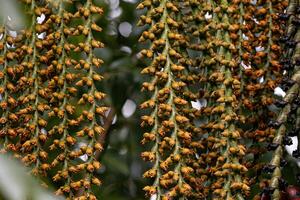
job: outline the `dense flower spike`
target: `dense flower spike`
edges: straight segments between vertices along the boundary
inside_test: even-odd
[[[101,105],[100,102],[105,95],[96,89],[95,83],[101,80],[102,76],[95,71],[102,64],[102,60],[95,57],[93,53],[94,49],[103,47],[102,43],[94,39],[92,31],[101,31],[101,28],[93,22],[93,14],[102,14],[102,9],[93,5],[92,0],[88,0],[82,5],[78,4],[78,8],[76,12],[72,13],[66,10],[67,3],[60,1],[57,5],[54,1],[54,9],[58,14],[53,18],[57,23],[58,28],[55,34],[59,42],[57,45],[57,59],[51,62],[59,74],[52,79],[49,87],[56,89],[50,102],[52,103],[51,110],[48,117],[54,117],[59,119],[60,123],[52,127],[49,131],[49,135],[60,135],[60,139],[55,139],[50,147],[52,150],[57,148],[61,151],[52,162],[50,166],[61,168],[53,178],[54,182],[62,179],[66,180],[64,185],[58,190],[58,194],[62,192],[69,193],[68,197],[73,198],[78,191],[83,188],[82,198],[96,199],[92,193],[91,188],[92,184],[97,185],[101,183],[98,178],[93,176],[94,171],[98,170],[101,166],[99,162],[95,159],[96,152],[102,150],[102,145],[96,141],[99,135],[104,134],[104,130],[98,122],[108,108]],[[74,163],[74,160],[82,156],[87,158],[85,162]],[[73,43],[72,39],[82,35],[83,38],[81,42]],[[82,54],[79,58],[73,59],[71,53],[81,52]],[[70,22],[81,19],[82,23],[72,27]],[[78,105],[85,105],[80,112],[74,108]],[[86,174],[79,178],[75,176],[79,172]],[[87,141],[84,145],[79,146],[78,141]],[[77,95],[79,90],[83,90],[79,97]],[[79,99],[77,103],[72,103]],[[73,133],[76,129],[76,134]]]
[[[283,17],[287,20],[289,19],[289,25],[284,37],[286,40],[284,41],[285,45],[286,56],[285,60],[289,59],[290,70],[285,75],[283,83],[286,90],[286,94],[282,100],[278,101],[277,106],[283,107],[276,120],[273,124],[278,124],[276,133],[274,138],[270,146],[275,147],[271,149],[274,150],[274,154],[269,164],[265,168],[271,172],[272,176],[270,181],[268,184],[272,190],[272,194],[268,194],[275,200],[280,200],[282,197],[282,191],[286,190],[286,185],[282,184],[283,180],[282,175],[282,170],[284,158],[283,159],[284,145],[292,145],[292,140],[288,137],[296,134],[290,134],[298,131],[297,117],[299,92],[299,65],[297,62],[300,57],[299,52],[299,47],[295,41],[299,41],[299,31],[297,27],[293,22],[297,17],[297,6],[299,6],[297,1],[290,1],[286,13],[282,14],[287,16]],[[293,124],[289,125],[290,121]],[[289,63],[283,63],[287,65]],[[292,45],[291,43],[296,43]],[[298,150],[293,151],[297,152]]]
[[[287,1],[257,1],[257,3],[249,2],[243,2],[240,8],[245,7],[241,10],[241,14],[246,23],[241,23],[240,22],[243,34],[240,35],[241,47],[240,53],[241,61],[240,66],[242,70],[241,76],[243,77],[241,81],[242,85],[242,90],[241,97],[244,109],[242,112],[245,117],[249,119],[245,129],[247,137],[254,139],[254,145],[251,147],[252,151],[257,148],[256,141],[260,142],[269,141],[274,137],[274,128],[267,125],[270,119],[274,119],[275,113],[267,107],[275,103],[274,89],[277,87],[282,79],[283,66],[280,62],[282,57],[282,46],[278,38],[284,33],[286,20],[279,17],[284,11],[287,5]],[[257,151],[255,157],[257,157],[260,151]]]
[[[5,55],[3,62],[4,62],[4,68],[3,72],[5,97],[2,102],[3,105],[7,105],[3,114],[6,115],[6,119],[2,119],[7,122],[5,126],[2,130],[3,132],[2,136],[5,136],[3,150],[9,150],[13,151],[17,154],[22,152],[26,154],[22,160],[27,164],[35,163],[37,167],[41,166],[42,161],[39,158],[39,153],[44,151],[40,147],[40,142],[42,142],[39,138],[40,131],[44,126],[44,120],[41,118],[43,111],[39,111],[38,108],[41,103],[41,98],[47,98],[39,92],[44,88],[39,86],[45,82],[41,78],[39,73],[40,65],[39,57],[46,51],[37,48],[37,44],[42,41],[38,36],[41,32],[47,33],[49,30],[48,26],[44,24],[37,24],[36,20],[38,11],[43,10],[46,16],[48,12],[47,4],[41,4],[34,1],[30,1],[26,2],[30,10],[33,10],[31,18],[33,19],[30,29],[18,31],[9,28],[8,24],[4,27],[6,28],[3,43]],[[44,30],[40,30],[42,26]],[[11,33],[16,33],[16,36]]]
[[[284,12],[287,6],[287,1],[208,1],[186,1],[182,4],[187,8],[182,21],[187,24],[181,34],[189,38],[186,47],[177,51],[183,56],[188,48],[195,50],[194,55],[187,54],[195,59],[187,65],[193,65],[198,73],[194,78],[195,73],[189,70],[187,76],[194,77],[192,82],[198,81],[199,94],[194,96],[206,104],[202,104],[200,111],[193,114],[201,121],[198,133],[206,135],[196,143],[200,148],[197,153],[198,159],[194,160],[193,168],[201,181],[195,188],[191,183],[192,189],[203,187],[202,195],[214,199],[245,199],[249,198],[251,184],[255,184],[258,176],[248,177],[248,168],[261,170],[261,163],[257,163],[259,157],[264,148],[264,143],[256,143],[279,139],[275,127],[269,123],[270,119],[275,119],[276,113],[268,107],[273,104],[280,109],[286,105],[285,101],[275,100],[274,90],[283,79],[283,70],[287,70],[281,61],[283,52],[280,37],[284,34],[286,18]],[[150,15],[160,9],[160,4],[150,1],[140,3],[139,8],[148,7],[149,15],[141,17],[141,21],[154,27],[160,21]],[[160,137],[155,136],[155,129],[161,122],[156,119],[156,110],[152,116],[148,116],[142,121],[155,127],[151,132],[144,135],[143,144],[150,133],[152,139],[149,141],[156,141],[156,147],[162,143]],[[156,57],[160,58],[162,52],[150,50],[142,50],[143,55],[147,56],[155,61]],[[151,91],[157,91],[157,83],[159,78],[153,78],[152,83],[144,83],[144,87]],[[152,64],[142,71],[153,75],[157,74],[157,69]],[[147,107],[156,108],[157,101],[154,94],[151,100],[146,102]],[[156,154],[155,149],[151,152],[151,160],[156,161],[161,158],[161,152]],[[245,140],[254,139],[250,148],[245,145]],[[156,187],[147,187],[148,192],[156,193]],[[145,40],[144,34],[152,35],[150,31],[145,31],[141,37],[141,41]],[[162,39],[153,33],[152,41]],[[247,154],[253,154],[254,159],[243,158]],[[287,112],[283,112],[278,117],[286,116]],[[161,72],[165,72],[165,68],[158,68]],[[284,56],[289,58],[290,52]],[[150,152],[146,152],[149,157]]]
[[[239,36],[242,40],[242,49],[240,53],[241,59],[240,67],[242,68],[241,75],[242,90],[241,97],[243,104],[241,111],[248,123],[244,122],[241,127],[245,132],[245,136],[253,140],[252,144],[247,150],[248,155],[253,155],[253,159],[248,160],[246,164],[249,169],[254,169],[253,172],[258,174],[262,167],[259,158],[267,152],[264,146],[264,142],[270,142],[274,137],[275,132],[275,127],[271,126],[269,122],[275,119],[276,113],[269,107],[275,105],[277,106],[274,93],[274,89],[279,86],[282,79],[284,69],[280,61],[283,57],[282,44],[279,39],[283,34],[286,27],[287,20],[280,17],[283,13],[287,5],[287,1],[257,1],[256,3],[250,2],[243,2],[240,8],[244,7],[241,11],[243,17],[247,23],[241,24],[243,34]],[[256,184],[258,176],[254,176],[249,179],[250,184]]]
[[[53,1],[23,0],[24,4],[31,12],[31,27],[20,31],[11,30],[7,23],[1,29],[1,111],[1,136],[3,140],[2,152],[9,150],[14,152],[16,156],[20,157],[25,164],[32,166],[34,174],[48,175],[47,171],[54,171],[53,181],[61,181],[65,183],[58,189],[57,194],[64,194],[70,199],[97,199],[91,190],[92,185],[100,186],[101,182],[94,174],[102,166],[94,156],[103,149],[97,138],[105,132],[101,125],[101,118],[105,117],[108,107],[103,106],[102,100],[106,95],[96,89],[96,83],[104,78],[97,72],[103,61],[94,55],[94,49],[103,47],[103,44],[94,37],[94,33],[102,30],[94,21],[95,15],[101,15],[103,10],[90,0],[79,2],[67,0]],[[54,159],[47,156],[50,152],[56,156]],[[68,9],[72,6],[76,6],[76,9]],[[16,32],[16,37],[11,33]],[[52,123],[48,124],[49,119]]]
[[[210,1],[205,4],[211,8],[209,12],[212,16],[211,20],[207,20],[212,28],[207,31],[207,41],[212,41],[206,47],[209,53],[206,58],[213,62],[207,64],[209,70],[207,75],[208,79],[207,81],[212,88],[207,86],[208,98],[208,105],[213,111],[209,114],[214,116],[209,118],[208,123],[202,125],[201,127],[207,130],[208,136],[208,140],[211,144],[207,147],[209,151],[207,156],[211,156],[213,151],[215,153],[208,164],[210,188],[211,192],[208,194],[214,199],[241,199],[249,193],[249,188],[247,180],[243,178],[245,172],[247,172],[247,168],[241,163],[241,159],[245,153],[245,147],[238,143],[242,133],[236,125],[239,121],[243,120],[243,116],[239,116],[238,111],[238,103],[239,93],[241,88],[240,81],[238,77],[238,63],[235,58],[238,50],[233,44],[234,38],[231,34],[237,34],[239,24],[238,23],[239,17],[235,12],[238,8],[238,4],[229,5],[227,1],[218,2]],[[203,114],[209,108],[205,106],[202,110]]]
[[[201,194],[194,193],[190,184],[196,180],[192,176],[194,169],[188,166],[188,161],[195,153],[191,147],[193,126],[189,116],[191,109],[189,101],[196,97],[188,91],[186,87],[189,77],[185,78],[185,72],[189,64],[186,54],[182,52],[187,43],[188,38],[179,31],[184,25],[182,21],[178,21],[182,7],[175,1],[164,0],[160,2],[152,1],[143,1],[138,6],[139,9],[148,8],[148,12],[140,18],[139,25],[144,25],[148,24],[152,26],[144,32],[140,38],[140,42],[147,40],[151,40],[151,45],[149,49],[145,49],[141,51],[141,55],[151,60],[151,64],[142,70],[142,74],[147,74],[151,76],[150,82],[144,82],[142,90],[153,92],[151,99],[141,104],[141,109],[152,108],[152,114],[142,116],[142,126],[150,127],[149,132],[145,133],[142,143],[154,142],[152,150],[141,153],[144,160],[154,162],[154,166],[151,169],[144,173],[144,177],[154,179],[153,186],[146,186],[144,189],[148,195],[156,196],[156,199],[160,199],[164,200],[176,198],[185,198],[194,196],[200,198]]]
[[[32,23],[29,31],[30,37],[30,41],[28,44],[28,48],[32,48],[32,52],[28,55],[28,61],[22,64],[25,66],[31,67],[32,71],[28,72],[25,76],[30,76],[32,82],[28,88],[28,95],[25,91],[25,96],[21,96],[18,100],[27,106],[19,110],[21,120],[23,115],[28,114],[32,114],[32,117],[29,122],[25,121],[23,122],[26,128],[23,130],[28,134],[28,138],[24,138],[25,140],[21,147],[26,154],[22,159],[25,164],[35,164],[33,171],[35,174],[39,173],[43,173],[49,169],[49,164],[44,163],[47,158],[47,154],[42,147],[47,137],[43,133],[47,124],[43,116],[43,115],[47,110],[49,106],[47,106],[47,100],[50,92],[46,86],[48,83],[42,76],[40,72],[42,66],[47,64],[42,58],[46,56],[47,52],[46,48],[41,48],[37,46],[44,39],[37,37],[43,32],[47,34],[51,33],[50,25],[45,21],[40,24],[36,20],[42,9],[46,16],[50,11],[47,4],[39,4],[39,2],[34,0],[30,2],[30,9],[36,11],[32,13]],[[44,109],[38,109],[42,107]]]
[[[7,141],[8,139],[6,135],[7,129],[8,108],[7,104],[8,94],[9,96],[8,91],[6,88],[7,83],[8,81],[8,77],[4,75],[7,73],[7,67],[8,69],[6,58],[7,52],[7,50],[8,52],[6,43],[8,31],[5,26],[2,26],[1,29],[1,36],[2,34],[1,41],[1,90],[0,88],[1,96],[1,136],[6,138],[4,139]],[[4,146],[6,146],[6,142],[5,141]]]

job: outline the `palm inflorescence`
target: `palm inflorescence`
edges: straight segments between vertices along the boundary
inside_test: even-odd
[[[148,198],[159,200],[192,199],[222,199],[230,200],[295,198],[287,190],[289,183],[285,180],[284,167],[289,162],[296,162],[300,155],[299,141],[300,125],[300,47],[298,43],[300,36],[300,6],[298,0],[142,0],[136,7],[143,12],[136,24],[144,28],[138,40],[146,46],[138,55],[145,65],[141,71],[143,82],[140,90],[149,96],[139,105],[142,111],[141,126],[144,131],[141,142],[147,150],[141,153],[142,159],[153,164],[141,176],[151,182],[143,188]],[[101,183],[96,172],[100,169],[99,155],[105,146],[103,139],[107,131],[104,126],[110,106],[105,103],[105,94],[98,89],[104,76],[98,73],[103,62],[94,52],[105,45],[94,35],[102,30],[95,20],[103,14],[103,9],[90,0],[79,1],[71,0],[19,0],[29,18],[29,26],[15,31],[10,24],[10,20],[4,22],[1,28],[0,59],[0,121],[1,153],[10,153],[32,169],[32,173],[41,177],[50,177],[57,187],[56,195],[64,195],[69,199],[98,199],[93,192]],[[293,143],[291,137],[298,137],[298,147],[289,156],[284,147]],[[277,95],[275,90],[280,90],[285,94]]]

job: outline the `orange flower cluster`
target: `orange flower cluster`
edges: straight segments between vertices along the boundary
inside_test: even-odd
[[[16,32],[16,36],[12,35],[12,31],[7,23],[1,29],[1,80],[0,92],[1,96],[0,107],[1,138],[3,139],[2,152],[11,151],[27,165],[31,166],[34,174],[47,175],[49,170],[54,173],[53,181],[59,181],[64,184],[57,190],[57,194],[64,194],[70,199],[96,199],[91,190],[92,185],[100,186],[101,182],[94,174],[101,166],[95,157],[96,153],[102,151],[102,145],[97,138],[105,132],[100,122],[108,109],[100,102],[106,95],[96,89],[96,83],[104,78],[97,71],[103,61],[94,55],[94,49],[103,47],[102,43],[94,38],[93,34],[102,30],[94,21],[94,15],[102,15],[103,9],[93,4],[92,0],[87,0],[81,3],[73,1],[51,1],[23,0],[31,15],[31,27]],[[68,6],[76,4],[76,10],[68,10]],[[47,156],[53,150],[54,159]]]
[[[274,152],[269,164],[264,167],[264,170],[271,175],[271,180],[263,185],[264,187],[264,195],[276,200],[280,200],[284,194],[283,192],[287,192],[289,196],[293,199],[288,187],[288,183],[284,179],[282,175],[282,167],[286,166],[286,161],[283,156],[284,150],[284,146],[293,144],[290,136],[298,136],[298,142],[299,140],[299,120],[298,116],[299,106],[299,67],[299,47],[296,42],[299,41],[299,29],[295,21],[297,20],[296,15],[299,3],[295,1],[291,1],[286,9],[286,13],[280,16],[282,18],[289,21],[288,28],[280,39],[285,45],[284,57],[281,61],[286,72],[283,78],[282,85],[286,92],[286,95],[279,101],[277,101],[275,105],[281,108],[276,120],[272,122],[273,127],[277,128],[273,141],[268,145],[269,150]],[[296,158],[296,159],[300,157],[299,150],[299,141],[298,143],[298,147],[293,151],[292,156]],[[271,189],[271,192],[265,192]]]
[[[143,159],[154,163],[153,167],[143,174],[144,177],[153,179],[153,185],[144,187],[144,189],[148,195],[156,195],[158,199],[166,200],[176,198],[201,198],[202,194],[197,191],[193,191],[192,187],[201,180],[194,176],[195,171],[191,165],[194,164],[193,159],[195,151],[190,147],[200,145],[192,141],[192,133],[199,131],[193,124],[193,110],[190,104],[190,100],[195,100],[196,96],[187,89],[187,84],[194,81],[194,77],[188,74],[188,67],[191,62],[184,51],[187,47],[188,39],[180,30],[183,29],[185,24],[180,19],[180,11],[179,2],[166,0],[153,2],[147,0],[142,2],[138,5],[138,9],[148,8],[148,12],[140,17],[139,25],[150,25],[142,34],[139,40],[140,42],[151,41],[150,48],[142,50],[140,54],[146,59],[151,60],[150,64],[142,70],[142,74],[146,74],[151,77],[151,81],[143,83],[142,90],[152,92],[152,97],[140,105],[142,109],[151,110],[151,114],[143,116],[141,125],[149,130],[143,136],[142,144],[151,143],[153,144],[152,150],[141,153]]]
[[[141,35],[140,42],[150,41],[150,48],[141,51],[141,55],[151,63],[141,71],[152,78],[143,84],[142,90],[153,92],[152,98],[141,105],[142,109],[147,109],[152,114],[142,117],[142,126],[148,127],[141,144],[153,143],[152,150],[142,153],[142,158],[154,163],[153,168],[146,172],[144,176],[153,179],[153,185],[144,188],[147,194],[162,199],[176,199],[180,197],[191,199],[248,199],[253,185],[260,181],[263,190],[261,199],[270,195],[275,199],[279,199],[281,190],[283,192],[281,173],[283,145],[291,145],[291,139],[285,136],[286,123],[299,124],[298,117],[292,113],[297,111],[298,82],[298,71],[299,57],[297,49],[297,33],[298,19],[296,15],[298,3],[294,1],[261,0],[255,1],[243,0],[169,1],[158,1],[146,0],[138,5],[138,9],[147,9],[146,14],[140,17],[139,25],[147,25],[147,29]],[[269,164],[263,163],[258,159],[270,151],[274,154]],[[280,86],[287,94],[282,100],[274,95],[275,88]],[[273,174],[267,181],[260,176],[261,171]],[[184,176],[183,171],[176,173],[183,165],[191,177]],[[201,105],[198,110],[190,105],[196,101]],[[291,134],[297,135],[300,129],[296,129]],[[292,154],[299,157],[299,149]],[[178,152],[177,148],[185,149]],[[181,191],[189,188],[188,192]],[[288,119],[291,112],[291,119]]]

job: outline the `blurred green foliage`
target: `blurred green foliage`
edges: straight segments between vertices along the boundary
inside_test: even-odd
[[[145,65],[142,61],[138,59],[137,54],[142,47],[137,42],[138,38],[142,31],[142,28],[136,26],[139,14],[136,10],[137,0],[95,0],[94,3],[103,8],[104,13],[100,18],[96,19],[97,24],[101,26],[103,30],[101,33],[95,33],[95,37],[105,44],[105,48],[95,50],[96,56],[104,60],[104,63],[99,70],[104,77],[103,81],[97,85],[99,90],[107,93],[106,104],[113,108],[115,115],[113,122],[109,128],[105,140],[105,149],[100,156],[100,161],[103,166],[98,173],[98,178],[102,180],[103,184],[100,188],[93,188],[96,196],[100,199],[119,200],[134,200],[145,199],[142,188],[147,180],[143,179],[142,175],[146,168],[146,163],[141,160],[140,154],[144,147],[139,144],[143,133],[140,126],[139,127],[141,112],[137,107],[146,97],[140,92],[141,84],[144,78],[140,74],[141,67]],[[51,184],[52,180],[43,178],[47,184]],[[72,10],[74,5],[69,5],[68,10]],[[54,124],[58,122],[50,121],[48,125]],[[80,106],[76,109],[83,109]],[[81,38],[73,38],[79,40]]]
[[[106,47],[95,52],[105,61],[101,71],[105,79],[98,88],[108,94],[108,104],[112,106],[116,111],[116,117],[114,122],[110,128],[105,142],[106,148],[100,157],[103,167],[98,176],[103,180],[103,184],[97,195],[99,199],[120,200],[132,200],[145,199],[142,188],[146,183],[142,176],[146,163],[141,160],[140,154],[143,148],[140,144],[142,133],[141,127],[139,126],[141,113],[137,106],[146,98],[140,91],[141,85],[143,78],[140,74],[140,68],[145,65],[136,57],[141,48],[137,42],[142,29],[136,26],[139,14],[136,10],[137,0],[106,0],[108,1],[97,0],[96,2],[104,8],[104,15],[98,21],[104,31],[97,36],[104,43]]]
[[[55,196],[49,192],[50,188],[47,190],[39,185],[37,181],[30,177],[25,168],[21,167],[21,164],[14,160],[10,157],[6,155],[1,154],[0,157],[0,200],[22,200],[26,199],[35,200],[60,200],[63,198]]]

